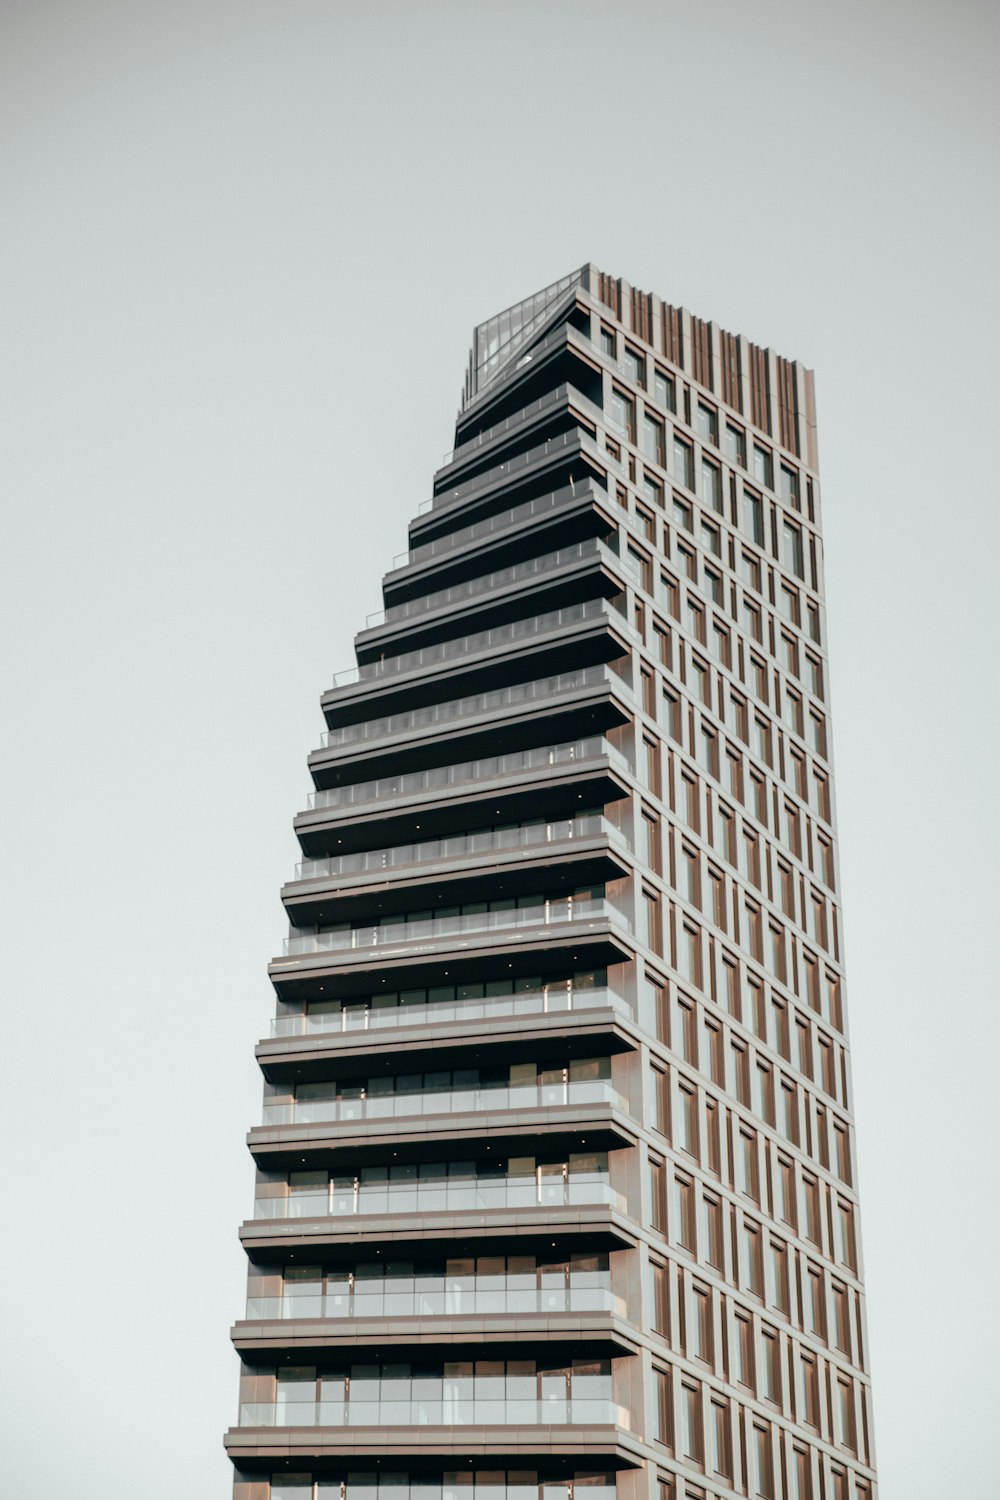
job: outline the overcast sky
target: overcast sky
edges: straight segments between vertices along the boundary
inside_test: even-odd
[[[705,3],[338,3],[334,0],[4,0],[0,9],[0,479],[3,501],[5,1063],[3,1493],[47,1500],[197,1500],[230,1492],[221,1434],[236,1415],[237,1363],[227,1337],[246,1290],[237,1226],[252,1204],[252,1167],[243,1140],[261,1105],[253,1048],[273,1008],[265,967],[284,933],[277,891],[296,858],[290,822],[308,792],[305,756],[320,734],[319,691],[353,659],[352,643],[451,438],[471,326],[587,260],[817,369],[836,750],[865,1256],[882,1500],[997,1494],[997,989],[991,941],[997,901],[997,5],[973,0],[709,0]]]

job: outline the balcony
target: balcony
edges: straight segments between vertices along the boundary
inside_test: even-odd
[[[309,761],[315,780],[368,779],[357,771],[372,762],[392,772],[420,768],[421,760],[442,760],[440,740],[446,734],[450,745],[467,746],[472,758],[491,750],[502,752],[528,747],[544,738],[560,742],[628,722],[630,706],[609,701],[613,692],[631,701],[631,688],[606,666],[586,667],[440,702],[356,724],[344,724],[325,733],[321,749],[310,754]]]
[[[245,1427],[387,1428],[392,1429],[483,1425],[512,1427],[603,1426],[630,1427],[628,1409],[606,1397],[519,1399],[449,1397],[370,1400],[242,1403],[238,1425]]]
[[[471,634],[460,635],[448,640],[344,670],[334,675],[333,690],[361,684],[373,684],[399,675],[456,660],[466,655],[496,650],[508,645],[529,641],[535,636],[589,620],[611,619],[604,600],[594,599]],[[628,628],[620,616],[617,622],[623,630]]]
[[[383,1004],[379,995],[366,1002],[329,1002],[329,1009],[275,1017],[271,1023],[271,1037],[323,1037],[455,1023],[464,1026],[477,1022],[605,1010],[610,1008],[627,1020],[635,1019],[632,1008],[625,999],[608,988],[580,989],[554,985],[545,989],[524,993],[496,995],[482,998],[418,1003],[399,1003],[395,997],[384,997],[391,1003]]]
[[[486,608],[495,616],[505,605],[523,615],[525,607],[517,602],[525,597],[534,598],[552,574],[593,576],[601,566],[615,572],[620,562],[616,553],[594,536],[583,540],[388,607],[368,615],[365,630],[358,633],[356,643],[359,655],[369,656],[385,647],[386,640],[401,635],[420,637],[441,626],[442,619],[453,634],[455,614],[460,614],[464,623],[475,624]],[[623,587],[622,579],[616,578],[600,591],[608,598]]]
[[[331,728],[414,707],[474,689],[487,689],[623,657],[637,638],[622,616],[601,598],[584,601],[533,618],[500,625],[468,637],[459,637],[338,674],[353,679],[323,693],[322,708]]]
[[[339,1286],[318,1292],[294,1289],[301,1284],[289,1283],[280,1296],[251,1296],[246,1303],[246,1320],[356,1320],[360,1319],[536,1315],[571,1313],[602,1313],[625,1317],[625,1299],[613,1292],[607,1272],[576,1273],[568,1285],[561,1276],[553,1287],[538,1286],[534,1273],[487,1276],[437,1276],[381,1277],[364,1280],[345,1277]]]
[[[512,941],[524,928],[545,928],[570,923],[607,922],[625,932],[631,931],[627,917],[607,900],[596,898],[565,898],[522,907],[452,915],[433,916],[415,921],[390,921],[291,937],[284,940],[283,952],[290,956],[391,947],[401,944],[428,944],[436,946],[443,941],[477,934],[502,932]]]
[[[628,1101],[606,1079],[569,1080],[558,1083],[540,1083],[508,1086],[490,1086],[377,1094],[361,1098],[307,1099],[265,1103],[263,1110],[264,1126],[327,1123],[365,1122],[488,1113],[492,1116],[501,1111],[548,1109],[563,1106],[607,1105],[627,1114],[629,1109]]]
[[[427,861],[436,862],[454,857],[491,856],[507,851],[532,850],[547,845],[604,836],[631,851],[631,839],[601,814],[589,814],[556,822],[533,822],[529,824],[460,833],[407,845],[304,861],[296,867],[295,883],[339,878],[346,875],[398,869]]]
[[[452,792],[471,787],[482,781],[504,780],[526,771],[542,770],[555,766],[572,767],[582,761],[603,758],[623,774],[634,774],[634,768],[626,756],[602,736],[593,737],[565,744],[537,746],[426,769],[315,791],[308,796],[309,810],[336,809],[383,805],[387,801],[429,793]]]
[[[522,500],[518,505],[498,510],[395,558],[393,568],[383,578],[383,594],[388,606],[476,577],[487,571],[518,563],[586,538],[609,535],[615,530],[615,518],[596,475],[598,450],[575,433],[570,444],[559,440],[524,458],[544,465],[537,479],[546,486],[545,491]],[[494,506],[502,505],[507,493],[506,487],[493,497]],[[551,472],[556,459],[559,472]],[[590,465],[589,450],[596,456]]]
[[[434,1214],[477,1214],[494,1210],[561,1210],[581,1206],[601,1206],[623,1214],[628,1211],[625,1196],[611,1185],[607,1173],[580,1171],[563,1175],[541,1176],[533,1172],[522,1176],[448,1176],[446,1163],[432,1163],[429,1167],[415,1168],[426,1175],[396,1182],[366,1178],[336,1177],[324,1187],[291,1191],[285,1196],[255,1198],[254,1215],[255,1220],[309,1220]]]

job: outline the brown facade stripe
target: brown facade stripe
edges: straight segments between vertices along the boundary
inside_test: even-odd
[[[678,368],[684,368],[684,347],[682,311],[668,304],[662,303],[661,316],[664,356]]]
[[[648,344],[652,344],[652,337],[651,333],[652,323],[651,307],[652,301],[651,295],[633,288],[631,292],[631,300],[632,314],[631,327],[636,336]]]
[[[766,350],[750,342],[749,347],[749,363],[751,419],[755,426],[771,434],[771,407],[768,376],[768,364]]]
[[[795,367],[793,363],[779,356],[776,361],[777,365],[777,376],[779,415],[779,440],[781,445],[797,456],[800,454],[799,441]]]
[[[598,294],[599,298],[611,311],[615,317],[620,317],[620,281],[603,272],[599,272],[599,281]]]
[[[691,316],[691,371],[693,380],[710,390],[714,390],[711,327],[707,321]]]
[[[721,360],[721,375],[722,399],[730,406],[742,412],[741,366],[739,341],[737,337],[723,330],[720,334]]]

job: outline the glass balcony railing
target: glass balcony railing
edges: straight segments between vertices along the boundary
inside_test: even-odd
[[[484,594],[492,594],[510,584],[526,580],[586,558],[598,557],[614,565],[618,556],[596,537],[591,537],[530,559],[491,572],[369,614],[366,619],[366,630],[385,624],[401,623],[420,615],[461,603],[467,603]]]
[[[631,848],[627,835],[599,813],[551,822],[538,822],[516,826],[459,833],[399,846],[302,861],[296,866],[295,881],[335,878],[350,874],[394,869],[421,863],[481,855],[492,856],[508,851],[523,850],[604,836],[620,846]]]
[[[463,655],[527,640],[532,637],[585,621],[609,616],[609,607],[603,599],[594,599],[465,636],[461,636],[378,661],[338,672],[333,679],[334,688],[375,681],[457,658]]]
[[[602,664],[569,672],[434,704],[368,721],[342,726],[327,731],[320,742],[324,748],[334,748],[364,741],[391,737],[422,728],[455,721],[467,717],[540,701],[547,701],[558,694],[614,681],[621,683]]]
[[[400,568],[443,555],[461,546],[478,541],[574,503],[579,498],[588,494],[596,495],[596,486],[591,479],[571,482],[559,489],[445,534],[433,541],[422,544],[394,557],[393,568]],[[575,444],[578,434],[569,434],[570,441],[557,438],[499,467],[499,471],[509,472]]]
[[[328,1402],[324,1401],[243,1403],[240,1408],[240,1426],[252,1427],[375,1427],[446,1426],[479,1424],[515,1427],[564,1425],[589,1426],[600,1424],[629,1427],[628,1410],[608,1398],[544,1399],[509,1400],[445,1397],[370,1401]]]
[[[271,1035],[277,1037],[320,1037],[331,1034],[457,1022],[464,1025],[479,1021],[610,1008],[625,1016],[632,1016],[632,1008],[623,997],[604,987],[587,989],[553,985],[542,990],[457,1000],[381,1005],[378,995],[370,1002],[330,1002],[334,1009],[279,1016],[271,1021]]]
[[[293,1191],[282,1197],[262,1197],[255,1200],[255,1220],[269,1220],[392,1215],[439,1212],[465,1213],[514,1208],[560,1208],[580,1205],[605,1206],[625,1212],[626,1198],[610,1184],[607,1174],[580,1172],[561,1177],[440,1178],[393,1183],[337,1180],[322,1188]]]
[[[387,920],[378,924],[342,928],[285,938],[284,953],[289,956],[335,951],[385,947],[408,942],[436,942],[446,938],[514,928],[540,927],[603,919],[624,930],[630,930],[628,919],[607,900],[571,898],[541,902],[535,905],[433,917],[408,922]]]
[[[321,1291],[308,1292],[291,1282],[280,1296],[248,1297],[245,1318],[252,1320],[499,1315],[574,1312],[605,1312],[624,1316],[625,1301],[612,1291],[606,1273],[592,1273],[592,1284],[578,1284],[577,1276],[569,1286],[560,1277],[560,1284],[551,1288],[537,1286],[534,1275],[375,1278]]]
[[[612,1478],[594,1475],[590,1470],[583,1476],[538,1479],[535,1474],[513,1473],[508,1483],[494,1471],[476,1471],[466,1468],[439,1478],[422,1471],[418,1474],[391,1472],[385,1474],[352,1470],[344,1482],[338,1477],[320,1477],[314,1486],[311,1479],[303,1475],[272,1475],[268,1500],[617,1500],[617,1488]]]
[[[542,746],[435,767],[313,792],[307,801],[310,809],[344,807],[378,802],[451,787],[461,787],[534,769],[605,757],[617,768],[631,773],[635,770],[630,760],[604,737],[594,737],[553,746]]]
[[[371,1094],[363,1098],[306,1099],[267,1103],[263,1107],[264,1126],[401,1119],[453,1114],[476,1113],[594,1104],[609,1104],[623,1111],[628,1109],[627,1100],[605,1079],[570,1080],[558,1082],[489,1087],[484,1086],[399,1093]]]
[[[536,417],[569,401],[575,405],[590,404],[575,387],[565,382],[553,390],[536,399],[501,421],[482,431],[475,436],[443,456],[442,468],[458,461],[464,461],[487,446]],[[418,509],[420,515],[434,508],[434,499],[422,501]]]

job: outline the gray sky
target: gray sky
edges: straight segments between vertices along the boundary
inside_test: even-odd
[[[5,0],[0,10],[0,482],[3,498],[4,799],[6,1328],[0,1466],[10,1496],[161,1500],[229,1493],[220,1437],[236,1411],[237,1363],[226,1337],[245,1295],[237,1225],[250,1209],[253,1170],[242,1139],[261,1107],[252,1049],[272,1010],[265,966],[284,932],[277,891],[296,857],[290,822],[309,789],[304,758],[320,734],[319,692],[342,666],[451,435],[471,325],[588,260],[817,369],[838,782],[866,1271],[883,1500],[995,1493],[998,1019],[987,943],[997,895],[996,650],[997,6],[972,0],[663,3],[341,4],[331,0]]]

